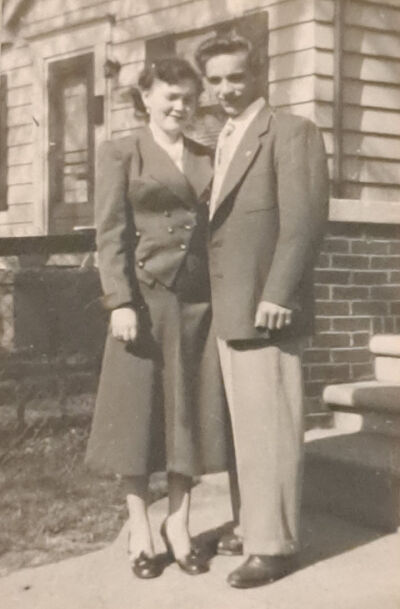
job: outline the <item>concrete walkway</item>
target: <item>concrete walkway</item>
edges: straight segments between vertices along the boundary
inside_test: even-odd
[[[115,542],[103,550],[50,565],[22,570],[0,579],[0,609],[400,609],[400,534],[385,535],[327,515],[307,512],[303,516],[303,545],[302,568],[294,574],[269,586],[245,591],[232,589],[225,582],[226,575],[241,562],[242,558],[214,557],[211,562],[211,571],[203,576],[191,577],[181,572],[176,564],[168,565],[160,578],[149,581],[138,580],[131,574],[126,555],[127,531],[124,527]],[[201,539],[211,538],[216,529],[231,519],[226,475],[207,476],[193,491],[192,528],[194,534],[202,533]],[[151,507],[151,517],[154,529],[158,530],[166,511],[166,500],[162,499]],[[164,551],[157,535],[158,551]]]

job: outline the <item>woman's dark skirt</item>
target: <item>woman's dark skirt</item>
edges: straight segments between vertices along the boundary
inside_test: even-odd
[[[215,337],[210,333],[211,311],[208,302],[182,302],[175,293],[158,284],[153,287],[141,284],[143,299],[146,304],[139,313],[140,334],[133,344],[126,344],[113,338],[110,333],[107,338],[95,410],[85,463],[92,469],[104,474],[119,474],[123,476],[146,475],[156,471],[167,471],[191,476],[226,470],[231,459],[231,440]]]

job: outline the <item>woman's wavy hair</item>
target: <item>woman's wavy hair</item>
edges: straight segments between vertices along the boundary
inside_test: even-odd
[[[142,90],[146,91],[150,89],[156,79],[163,81],[171,85],[179,84],[183,80],[190,80],[194,82],[197,94],[199,96],[203,89],[201,77],[191,64],[185,59],[178,57],[168,57],[147,64],[139,75],[137,87],[132,87],[130,91],[135,109],[135,115],[142,118],[148,114],[140,92]]]

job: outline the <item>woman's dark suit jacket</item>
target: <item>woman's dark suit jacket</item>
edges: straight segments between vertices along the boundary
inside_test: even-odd
[[[150,285],[156,281],[168,288],[173,288],[179,272],[185,264],[196,265],[196,272],[206,281],[207,275],[199,272],[198,265],[204,265],[206,259],[203,251],[197,251],[203,244],[194,244],[192,240],[198,221],[205,224],[198,229],[206,231],[206,200],[199,210],[203,195],[207,194],[212,175],[210,151],[203,146],[185,138],[184,168],[186,177],[181,173],[170,158],[154,141],[149,128],[143,127],[135,130],[135,134],[119,140],[105,142],[99,152],[98,181],[96,196],[96,215],[97,243],[100,272],[104,294],[104,305],[111,310],[131,302],[135,307],[141,298],[138,280]],[[190,260],[186,259],[190,248]],[[203,291],[208,287],[202,284]]]

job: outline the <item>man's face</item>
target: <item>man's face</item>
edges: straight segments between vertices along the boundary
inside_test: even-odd
[[[205,66],[205,76],[219,103],[227,115],[234,117],[240,114],[258,97],[258,93],[256,79],[248,65],[248,57],[246,51],[238,51],[234,53],[217,55],[209,59]]]

